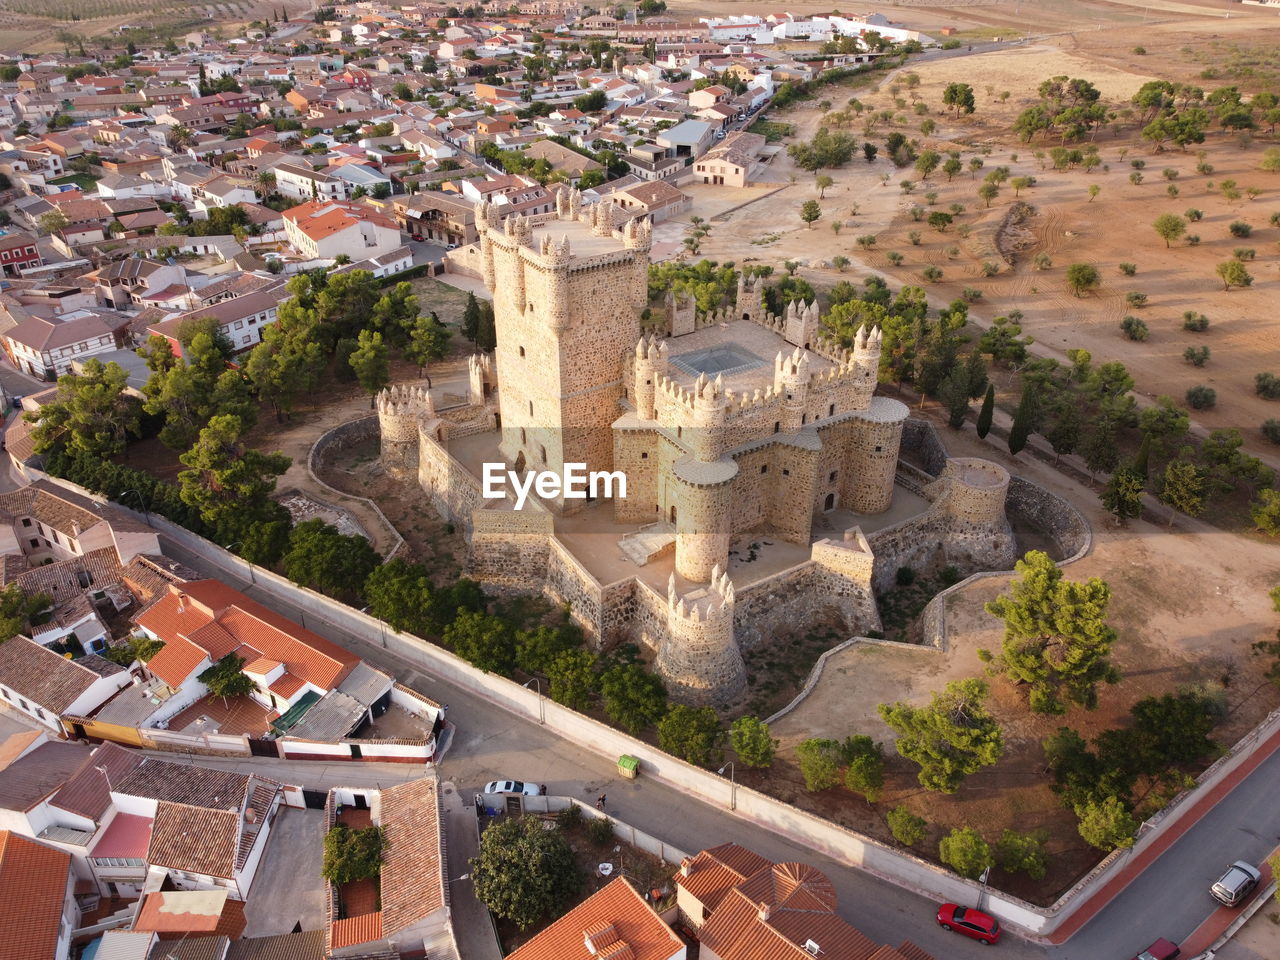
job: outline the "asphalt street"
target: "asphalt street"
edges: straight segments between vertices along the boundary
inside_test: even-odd
[[[909,938],[938,957],[962,960],[990,955],[984,946],[938,929],[933,920],[937,903],[860,870],[842,865],[730,813],[730,784],[726,779],[723,808],[706,804],[652,779],[624,780],[610,762],[558,735],[554,729],[509,713],[386,652],[375,635],[366,639],[307,615],[306,625],[395,675],[407,685],[450,707],[449,719],[457,727],[450,749],[440,765],[440,777],[455,782],[463,794],[494,778],[515,778],[547,783],[549,793],[591,800],[606,792],[611,815],[691,852],[732,839],[776,861],[810,862],[826,872],[838,891],[841,915],[875,940],[895,945]],[[1203,922],[1215,908],[1206,891],[1228,862],[1238,859],[1259,860],[1280,842],[1280,805],[1274,800],[1280,776],[1280,754],[1262,764],[1073,937],[1066,945],[1051,947],[1008,936],[998,947],[1001,955],[1022,958],[1050,956],[1064,960],[1128,960],[1158,936],[1181,939]],[[196,569],[221,578],[287,616],[302,619],[296,607],[222,571],[168,540],[165,552]]]

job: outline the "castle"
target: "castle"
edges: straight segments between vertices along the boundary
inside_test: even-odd
[[[907,493],[895,481],[908,408],[896,399],[875,396],[881,344],[880,330],[862,328],[849,351],[822,334],[817,304],[791,303],[781,318],[764,311],[758,281],[739,279],[734,306],[699,316],[692,300],[669,292],[664,331],[643,332],[652,228],[636,218],[618,228],[609,202],[583,207],[577,191],[560,191],[555,213],[499,221],[495,209],[481,203],[477,215],[484,282],[493,293],[497,344],[494,356],[471,358],[467,400],[444,409],[423,386],[393,386],[377,398],[383,464],[392,475],[415,478],[440,512],[468,533],[470,574],[493,586],[544,591],[569,605],[573,615],[602,647],[627,640],[645,645],[675,698],[694,703],[728,704],[748,688],[741,651],[777,630],[835,616],[850,633],[880,629],[874,593],[897,570],[896,561],[945,561],[968,570],[1011,565],[1015,547],[1003,507],[1008,474],[984,461],[950,461],[940,477]],[[606,501],[535,497],[517,512],[510,498],[485,498],[479,480],[483,464],[495,462],[519,475],[531,470],[563,473],[566,463],[625,475],[626,493]],[[896,497],[910,515],[894,518]]]

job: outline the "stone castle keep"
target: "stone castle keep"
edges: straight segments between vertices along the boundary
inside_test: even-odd
[[[953,460],[925,483],[899,478],[899,454],[909,410],[899,400],[875,396],[882,335],[876,328],[859,330],[851,351],[823,336],[817,304],[791,304],[781,318],[764,311],[758,284],[740,279],[734,306],[700,317],[692,301],[668,294],[665,332],[642,331],[641,313],[647,306],[650,226],[632,219],[618,230],[608,201],[584,208],[576,191],[561,191],[555,213],[502,221],[486,204],[479,206],[480,254],[486,286],[493,292],[497,343],[494,356],[471,358],[466,401],[446,406],[422,386],[399,385],[382,392],[377,401],[384,467],[394,476],[416,479],[438,510],[468,533],[470,575],[494,586],[544,592],[569,604],[573,615],[601,647],[632,640],[648,648],[672,695],[687,702],[725,704],[748,688],[742,650],[781,630],[836,617],[850,633],[880,629],[874,591],[891,583],[898,566],[944,562],[966,571],[1011,566],[1016,547],[1003,509],[1010,476],[985,460]],[[479,478],[486,461],[514,471],[563,471],[566,462],[626,475],[626,495],[603,501],[534,498],[517,512],[509,499],[484,499]]]

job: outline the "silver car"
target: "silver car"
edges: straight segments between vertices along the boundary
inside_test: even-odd
[[[1230,908],[1243,903],[1260,882],[1261,875],[1258,869],[1244,861],[1235,861],[1211,888],[1211,894],[1215,900]]]
[[[484,794],[518,794],[526,796],[536,796],[540,794],[539,784],[510,780],[498,780],[487,783],[483,790]]]

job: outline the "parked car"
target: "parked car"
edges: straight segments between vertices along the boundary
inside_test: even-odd
[[[1133,960],[1173,960],[1180,955],[1180,949],[1178,945],[1164,938],[1158,939],[1145,950],[1138,954]]]
[[[1000,938],[1002,930],[997,919],[987,914],[972,908],[968,908],[947,902],[938,909],[937,922],[943,929],[960,933],[988,945],[995,944]]]
[[[411,234],[411,239],[416,242],[423,242],[425,237],[421,234]]]
[[[510,780],[495,780],[486,785],[483,792],[487,794],[517,794],[527,796],[538,796],[540,792],[539,784]]]
[[[1243,903],[1257,886],[1261,879],[1261,873],[1257,868],[1243,861],[1235,861],[1211,888],[1212,897],[1225,906],[1234,907]]]

